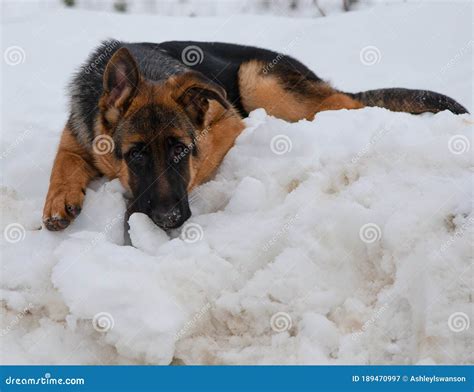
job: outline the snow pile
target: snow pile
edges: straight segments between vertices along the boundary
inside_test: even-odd
[[[468,239],[472,232],[470,160],[464,142],[472,136],[471,117],[445,113],[417,116],[391,113],[381,108],[355,111],[325,112],[313,120],[290,124],[267,115],[262,109],[253,112],[247,122],[248,126],[226,158],[215,180],[200,186],[192,196],[193,216],[181,230],[168,234],[152,224],[144,214],[132,215],[130,234],[134,247],[123,245],[125,208],[118,182],[105,183],[89,191],[83,214],[65,234],[26,230],[21,241],[4,242],[4,297],[7,309],[7,322],[27,305],[28,311],[21,320],[28,332],[17,328],[9,332],[6,345],[13,345],[6,362],[116,363],[127,362],[169,364],[173,359],[178,363],[416,363],[420,362],[461,363],[472,361],[469,331],[453,332],[447,320],[454,311],[470,314],[469,285],[470,248]],[[74,346],[79,339],[79,351],[64,357],[61,345]],[[19,203],[11,193],[4,198],[4,209]],[[8,221],[23,222],[22,212],[12,210]],[[27,357],[32,340],[37,347],[37,356]],[[38,355],[46,346],[58,349]],[[96,225],[85,224],[92,216]]]
[[[67,113],[63,89],[71,73],[99,40],[110,37],[132,41],[159,41],[177,39],[216,40],[216,31],[220,40],[262,46],[292,54],[341,89],[352,91],[393,86],[426,88],[448,94],[472,111],[472,53],[470,5],[420,4],[404,7],[389,7],[317,20],[245,17],[193,19],[114,15],[79,11],[6,17],[2,27],[5,65],[2,69],[1,226],[1,363],[115,364],[138,363],[170,364],[343,363],[472,363],[472,252],[469,241],[472,236],[472,115],[455,116],[447,112],[414,116],[376,108],[319,113],[315,120],[292,124],[267,116],[262,109],[252,113],[245,128],[214,179],[192,193],[192,217],[182,229],[166,233],[152,224],[144,214],[130,217],[130,233],[125,232],[123,191],[118,182],[95,181],[88,190],[82,214],[64,233],[40,231],[41,212],[54,154]],[[379,49],[375,63],[362,63],[362,48]]]

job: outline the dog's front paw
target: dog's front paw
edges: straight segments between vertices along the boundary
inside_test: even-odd
[[[43,212],[43,223],[48,230],[55,231],[64,230],[81,211],[84,199],[85,190],[79,187],[75,187],[70,185],[57,185],[51,184],[47,196]]]

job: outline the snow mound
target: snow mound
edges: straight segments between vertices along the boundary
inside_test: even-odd
[[[130,218],[130,238],[134,246],[125,245],[123,191],[117,181],[96,184],[88,190],[84,211],[75,223],[62,234],[38,230],[31,217],[41,215],[27,200],[19,200],[12,189],[4,189],[1,207],[3,216],[2,311],[2,343],[5,363],[42,363],[265,364],[472,363],[472,328],[461,328],[472,319],[470,297],[472,214],[470,195],[472,183],[472,116],[455,116],[448,112],[415,116],[373,108],[359,110],[318,113],[315,120],[291,124],[267,115],[263,110],[254,111],[246,121],[247,127],[226,157],[215,179],[199,187],[191,196],[193,217],[179,230],[167,233],[152,224],[146,215],[136,214]]]

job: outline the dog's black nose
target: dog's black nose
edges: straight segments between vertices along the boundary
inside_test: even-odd
[[[176,228],[182,225],[188,217],[184,217],[180,209],[176,207],[171,209],[167,211],[159,210],[154,210],[152,213],[152,220],[159,226],[165,229],[169,229]]]

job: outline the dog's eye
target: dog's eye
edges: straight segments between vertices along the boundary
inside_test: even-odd
[[[135,164],[140,164],[144,162],[146,155],[145,149],[141,146],[136,146],[131,149],[128,153],[128,160]]]
[[[179,156],[185,152],[185,145],[181,143],[178,143],[173,146],[173,150],[172,150],[174,157]]]

